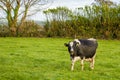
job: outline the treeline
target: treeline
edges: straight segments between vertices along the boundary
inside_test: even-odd
[[[25,21],[22,25],[21,27],[15,27],[15,31],[13,27],[12,30],[7,26],[2,25],[1,27],[0,25],[0,36],[9,36],[26,37],[73,37],[86,38],[91,37],[105,39],[120,39],[120,5],[114,3],[108,0],[95,0],[95,4],[94,2],[91,6],[88,6],[77,8],[74,10],[72,10],[66,7],[59,7],[51,9],[50,9],[43,11],[46,17],[45,25],[42,27],[37,24],[33,21]],[[14,33],[16,34],[14,35],[13,33]],[[12,31],[14,32],[10,32]]]
[[[44,10],[44,14],[46,15],[46,23],[44,27],[47,33],[47,36],[50,37],[58,36],[61,37],[92,37],[106,39],[120,39],[120,5],[116,5],[116,4],[110,1],[106,0],[95,0],[95,3],[92,4],[92,6],[85,6],[84,8],[80,7],[81,8],[76,8],[74,11],[69,9],[65,7],[58,7],[53,9],[49,9],[45,11]]]

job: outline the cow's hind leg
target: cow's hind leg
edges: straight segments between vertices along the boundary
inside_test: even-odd
[[[83,72],[84,66],[84,59],[82,59],[81,62],[81,69]]]

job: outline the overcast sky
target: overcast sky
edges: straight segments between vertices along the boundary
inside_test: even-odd
[[[86,5],[90,5],[95,1],[93,0],[51,0],[53,1],[49,7],[50,8],[55,8],[61,6],[67,7],[71,9],[74,9],[80,7],[84,7]],[[45,20],[45,16],[43,14],[41,10],[41,13],[39,13],[31,17],[30,19],[37,20],[43,20],[41,21]],[[117,3],[120,3],[120,0],[110,0]]]

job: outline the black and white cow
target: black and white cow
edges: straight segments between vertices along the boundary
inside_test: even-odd
[[[63,44],[67,47],[68,47],[68,50],[70,54],[70,59],[71,57],[72,63],[71,70],[74,70],[74,63],[78,60],[79,60],[81,61],[82,71],[84,67],[84,63],[83,62],[85,61],[89,61],[90,63],[90,68],[93,69],[94,69],[94,65],[95,61],[94,58],[95,60],[96,50],[98,46],[98,44],[96,40],[97,39],[91,38],[89,39],[75,39],[72,41],[68,43]]]

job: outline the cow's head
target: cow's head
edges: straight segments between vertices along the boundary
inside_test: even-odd
[[[68,50],[70,54],[71,59],[72,57],[73,59],[76,54],[77,48],[79,47],[80,43],[81,42],[77,39],[75,39],[75,40],[68,43],[63,44],[67,47],[68,47]]]

